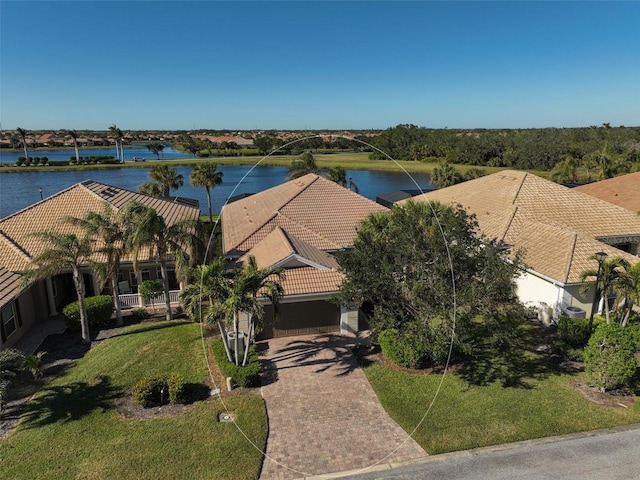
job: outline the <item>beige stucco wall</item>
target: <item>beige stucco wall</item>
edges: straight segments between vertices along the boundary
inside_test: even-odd
[[[18,313],[22,325],[18,325],[16,330],[7,338],[6,342],[2,343],[0,338],[0,349],[10,348],[36,323],[44,320],[48,318],[48,312],[46,292],[43,281],[39,281],[12,302],[17,304]]]

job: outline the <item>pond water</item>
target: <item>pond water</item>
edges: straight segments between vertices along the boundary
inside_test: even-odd
[[[40,200],[48,197],[79,182],[89,179],[130,190],[137,191],[139,185],[148,181],[148,168],[118,168],[75,171],[48,171],[0,172],[0,219],[10,215]],[[279,166],[222,165],[217,168],[223,173],[223,183],[212,190],[212,200],[214,213],[218,212],[229,197],[245,193],[256,193],[285,182],[287,167]],[[422,189],[432,187],[429,175],[424,173],[408,175],[401,172],[388,172],[364,170],[347,170],[347,178],[351,177],[360,189],[360,194],[372,200],[378,195],[390,191],[406,189],[416,189],[416,182]],[[171,194],[198,199],[203,214],[207,214],[207,201],[205,189],[189,186],[189,176],[192,166],[177,166],[178,173],[184,176],[184,186]]]

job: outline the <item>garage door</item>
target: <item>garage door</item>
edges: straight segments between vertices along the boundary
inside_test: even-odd
[[[290,303],[280,305],[278,319],[274,323],[273,307],[269,306],[265,309],[264,328],[257,337],[260,340],[269,338],[340,331],[340,307],[328,301],[314,301],[312,302]]]

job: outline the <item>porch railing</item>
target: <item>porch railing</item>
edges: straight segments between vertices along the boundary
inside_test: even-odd
[[[120,304],[122,309],[135,308],[141,306],[141,300],[139,294],[121,294],[119,297]],[[161,306],[165,304],[165,296],[164,293],[145,302],[145,306]],[[173,290],[169,292],[169,296],[170,304],[179,304],[179,290]]]

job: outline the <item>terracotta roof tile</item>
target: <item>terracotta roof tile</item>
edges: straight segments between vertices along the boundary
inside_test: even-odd
[[[573,190],[592,196],[640,214],[640,172],[636,172],[630,174],[624,175],[577,187]]]
[[[285,296],[294,295],[312,294],[337,292],[344,278],[344,274],[340,272],[331,270],[322,270],[312,267],[301,267],[297,268],[287,269],[284,274],[284,279],[280,281]]]
[[[223,243],[225,255],[239,256],[251,249],[277,227],[319,249],[326,250],[333,250],[352,245],[356,235],[357,225],[370,214],[386,208],[315,174],[308,174],[298,179],[293,180],[225,206],[222,210],[223,228]]]
[[[600,249],[613,257],[623,257],[633,263],[639,261],[638,257],[631,255],[597,240],[596,237],[640,235],[640,216],[623,208],[525,172],[504,171],[414,197],[418,200],[431,200],[449,204],[459,204],[469,212],[476,215],[481,232],[486,236],[526,250],[525,263],[539,273],[564,283],[579,283],[582,271],[598,265],[588,258]]]
[[[2,308],[19,295],[25,288],[21,283],[22,275],[12,272],[1,266],[0,267],[0,308]]]
[[[105,202],[111,204],[115,212],[130,201],[134,200],[156,209],[169,225],[181,219],[199,217],[199,209],[174,202],[145,195],[93,181],[88,180],[72,186],[22,210],[0,220],[0,265],[12,271],[23,271],[32,257],[42,252],[45,247],[40,239],[32,236],[34,232],[53,230],[62,233],[73,233],[80,234],[82,230],[63,221],[66,216],[80,218],[90,211],[103,212]],[[152,256],[148,249],[141,257],[146,259]]]

